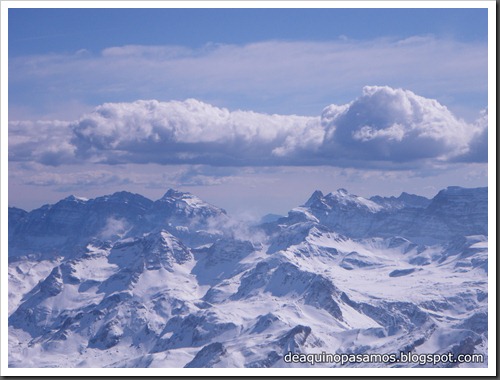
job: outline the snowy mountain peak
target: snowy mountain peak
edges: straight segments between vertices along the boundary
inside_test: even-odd
[[[106,195],[101,197],[96,198],[92,201],[99,204],[104,203],[117,203],[125,205],[129,204],[133,204],[136,206],[146,208],[152,204],[151,200],[141,195],[125,191],[119,191],[121,192],[116,192],[110,195]]]
[[[62,201],[71,202],[81,202],[79,203],[87,202],[89,200],[88,198],[80,197],[74,195],[70,195],[62,200]]]
[[[209,205],[196,196],[188,192],[183,192],[173,189],[169,189],[160,200],[163,202],[180,204],[183,203],[192,207],[204,207]]]
[[[355,206],[355,207],[365,209],[370,212],[376,212],[381,211],[382,207],[376,203],[372,201],[356,195],[349,193],[346,189],[340,188],[336,192],[327,194],[324,198],[330,206],[350,207]]]
[[[339,188],[338,190],[337,188],[337,194],[339,194],[341,196],[346,196],[350,193],[345,189],[343,188]]]
[[[162,268],[170,272],[173,272],[175,264],[181,265],[192,259],[191,252],[182,242],[167,231],[163,230],[151,233],[141,238],[129,238],[121,240],[115,243],[108,257],[108,262],[118,265],[122,273],[129,273],[131,267],[136,275],[144,270],[158,270]],[[121,283],[124,277],[126,279],[125,284],[130,280],[129,276],[117,276]]]
[[[392,352],[483,354],[485,363],[445,365],[482,367],[488,365],[488,282],[487,189],[467,189],[452,187],[442,191],[431,200],[405,193],[398,197],[359,197],[341,189],[325,195],[317,189],[304,206],[295,207],[286,216],[240,232],[224,212],[193,195],[170,189],[163,198],[154,202],[137,194],[122,192],[85,201],[73,198],[29,212],[9,207],[9,295],[9,367],[291,367],[282,358],[289,352],[322,352],[341,353]],[[347,363],[341,366],[411,366],[415,363]],[[318,366],[339,366],[328,362]]]
[[[205,202],[198,197],[188,192],[183,192],[173,189],[169,189],[162,198],[154,203],[166,205],[175,215],[192,216],[215,217],[226,213],[226,211],[222,209]]]
[[[321,200],[324,196],[324,195],[320,190],[316,190],[311,196],[305,204],[306,207],[309,207],[314,203]]]
[[[341,188],[334,192],[323,195],[322,191],[316,190],[307,201],[304,206],[310,209],[314,213],[318,213],[328,215],[333,211],[338,212],[341,210],[347,211],[362,210],[365,212],[375,213],[381,211],[384,207],[370,200],[350,193],[345,189]]]
[[[184,192],[183,192],[170,188],[164,195],[161,199],[172,198],[178,199],[182,199],[185,196],[191,195],[190,193]]]
[[[125,191],[114,192],[111,196],[109,196],[110,199],[123,200],[129,200],[133,199],[137,197],[143,197],[140,195]]]

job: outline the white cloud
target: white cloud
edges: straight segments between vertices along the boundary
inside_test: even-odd
[[[10,161],[33,161],[48,165],[58,165],[63,163],[140,164],[149,163],[164,164],[199,164],[215,166],[273,166],[324,165],[346,167],[377,167],[389,169],[415,168],[430,163],[444,163],[452,161],[486,161],[486,156],[481,154],[487,142],[487,112],[474,123],[467,123],[435,100],[419,96],[410,91],[383,86],[365,86],[360,97],[345,105],[331,105],[325,108],[320,118],[291,115],[271,115],[216,107],[196,100],[161,102],[154,100],[141,100],[130,103],[106,103],[71,123],[58,121],[14,122],[9,123]],[[188,185],[218,183],[222,180],[202,172],[192,172],[184,178]]]
[[[477,132],[477,127],[454,116],[447,108],[436,101],[419,96],[408,90],[396,89],[385,86],[366,86],[363,90],[363,95],[344,107],[333,106],[327,107],[322,115],[327,137],[324,143],[325,153],[335,157],[350,158],[354,160],[369,160],[397,162],[405,162],[424,159],[433,159],[444,161],[467,153],[472,139]]]
[[[29,175],[22,180],[25,185],[30,185],[47,187],[51,187],[60,192],[72,192],[81,189],[87,189],[90,187],[102,187],[110,184],[123,186],[132,182],[132,179],[123,174],[119,174],[106,170],[92,170],[67,172],[61,173],[54,171],[43,170],[43,166],[33,170],[28,171]]]
[[[110,217],[106,221],[106,223],[103,229],[99,235],[103,239],[109,239],[118,237],[122,237],[127,231],[130,227],[125,219]]]
[[[52,167],[37,163],[27,162],[9,162],[9,182],[23,186],[36,187],[40,189],[50,189],[54,192],[81,195],[83,190],[90,197],[102,194],[103,189],[116,189],[108,191],[117,191],[125,188],[142,193],[147,189],[160,190],[162,196],[165,190],[171,187],[189,187],[216,186],[233,183],[244,184],[251,186],[252,180],[247,177],[248,173],[253,174],[254,169],[237,167],[212,167],[204,165],[171,165],[167,167],[156,164],[147,165],[137,164],[116,165],[114,166],[82,163],[78,165],[71,164]]]
[[[404,125],[396,123],[386,128],[378,129],[368,126],[364,126],[359,129],[352,134],[354,140],[359,140],[364,142],[379,138],[385,138],[390,141],[393,140],[400,142],[403,138],[405,134],[404,129]]]
[[[488,109],[482,110],[479,118],[471,125],[471,129],[472,137],[469,143],[469,148],[463,155],[459,156],[454,159],[455,161],[474,162],[487,162],[488,158]]]
[[[73,162],[76,148],[70,141],[73,132],[68,122],[57,120],[47,121],[15,121],[9,122],[9,134],[8,138],[9,152],[9,161],[34,161],[42,163],[46,165],[57,165],[64,162],[69,163]]]
[[[230,111],[224,108],[220,108],[192,99],[181,102],[138,101],[131,103],[111,103],[100,106],[93,113],[86,115],[72,125],[74,136],[72,141],[77,148],[77,156],[109,163],[126,162],[154,162],[167,164],[182,163],[189,163],[237,166],[242,165],[266,163],[272,155],[272,150],[281,146],[289,136],[303,135],[310,124],[319,124],[319,118],[297,116],[269,115],[246,111]]]

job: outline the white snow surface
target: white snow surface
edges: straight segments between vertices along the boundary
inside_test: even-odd
[[[87,244],[64,248],[51,257],[45,254],[14,255],[9,262],[9,367],[309,367],[308,363],[286,364],[282,357],[288,353],[398,353],[402,351],[420,353],[481,353],[486,361],[480,364],[453,364],[457,366],[487,366],[488,315],[488,236],[479,233],[481,225],[456,227],[460,233],[450,239],[448,234],[432,243],[422,244],[404,236],[349,236],[322,222],[324,206],[341,202],[343,215],[356,215],[360,207],[371,213],[384,213],[383,206],[341,190],[318,198],[323,206],[303,206],[293,209],[286,218],[254,228],[255,236],[262,236],[262,242],[240,240],[227,231],[204,237],[204,244],[198,244],[200,232],[180,224],[178,216],[172,216],[173,229],[165,230],[165,223],[147,233],[137,227],[138,235],[103,241],[96,236],[88,236]],[[220,212],[191,194],[169,191],[162,201],[175,204],[176,209],[187,210],[198,224]],[[471,193],[471,202],[478,202],[482,194],[453,188],[448,192],[462,209]],[[414,366],[414,364],[352,363],[354,367]],[[12,230],[27,233],[21,222]],[[314,366],[335,367],[341,364],[319,363]],[[454,213],[453,203],[441,200]],[[42,238],[50,242],[51,235]],[[89,200],[80,208],[93,203]],[[335,213],[335,206],[328,210]]]

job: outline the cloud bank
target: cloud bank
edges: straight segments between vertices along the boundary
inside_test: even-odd
[[[411,91],[383,86],[365,86],[360,97],[346,104],[327,106],[320,116],[273,115],[216,107],[197,100],[161,102],[154,100],[140,100],[129,103],[106,103],[73,122],[52,121],[26,122],[10,122],[9,127],[9,161],[31,161],[54,166],[68,163],[133,164],[200,164],[216,166],[274,166],[323,165],[347,167],[385,167],[389,168],[416,167],[429,163],[464,162],[486,162],[487,128],[487,111],[474,123],[466,123],[435,100],[418,96]]]
[[[218,166],[259,165],[268,164],[269,156],[275,148],[281,146],[287,138],[315,129],[319,124],[319,118],[260,114],[249,111],[236,111],[232,112],[192,99],[181,102],[138,101],[131,103],[112,103],[103,105],[70,126],[74,135],[71,142],[76,148],[76,157],[110,163],[123,163],[128,162],[141,163],[182,164],[180,163],[209,164]]]

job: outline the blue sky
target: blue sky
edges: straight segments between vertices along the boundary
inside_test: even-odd
[[[11,58],[36,55],[47,56],[60,54],[70,56],[79,52],[98,57],[108,47],[129,45],[152,46],[180,46],[198,50],[212,44],[244,46],[251,43],[275,40],[279,41],[340,42],[353,45],[372,42],[382,39],[402,40],[417,36],[427,36],[457,43],[487,44],[487,9],[481,9],[9,9],[9,54]],[[167,100],[192,96],[233,108],[246,108],[268,112],[294,113],[309,115],[319,112],[322,107],[334,101],[348,101],[360,92],[360,84],[317,96],[306,103],[284,96],[266,97],[264,107],[261,100],[248,96],[248,91],[228,94],[207,94],[200,91],[186,91],[170,92],[162,90],[154,92],[154,99]],[[25,112],[28,106],[35,117],[40,117],[47,113],[53,114],[58,105],[58,95],[67,100],[66,94],[44,94],[44,102],[40,101],[39,89],[48,83],[27,80],[10,86],[11,108],[18,106]],[[475,117],[475,110],[487,103],[484,91],[473,89],[450,93],[420,86],[414,91],[446,102],[449,107],[455,107],[455,111],[466,117]],[[136,95],[130,91],[99,96],[95,91],[72,95],[73,106],[65,109],[76,108],[75,104],[94,106],[109,101],[129,101],[147,97],[147,90]],[[395,86],[406,86],[404,82],[394,78],[393,83],[373,77],[378,82],[365,84],[385,84]],[[219,98],[230,95],[231,101]],[[299,103],[284,107],[291,102]]]
[[[190,191],[232,211],[283,212],[304,201],[315,188],[327,192],[343,186],[360,195],[397,195],[401,190],[430,196],[447,185],[479,186],[487,183],[487,166],[484,153],[487,140],[487,9],[9,9],[9,204],[29,209],[71,194],[93,196],[124,189],[156,198],[170,186]],[[282,195],[292,187],[295,194]]]
[[[432,35],[456,39],[460,41],[487,41],[486,9],[9,9],[9,54],[13,56],[21,55],[72,52],[82,49],[98,52],[107,47],[128,44],[151,45],[181,45],[195,48],[203,46],[208,42],[232,44],[240,44],[273,39],[327,41],[343,36],[354,39],[368,40],[373,38],[394,36],[400,39],[417,35]]]

